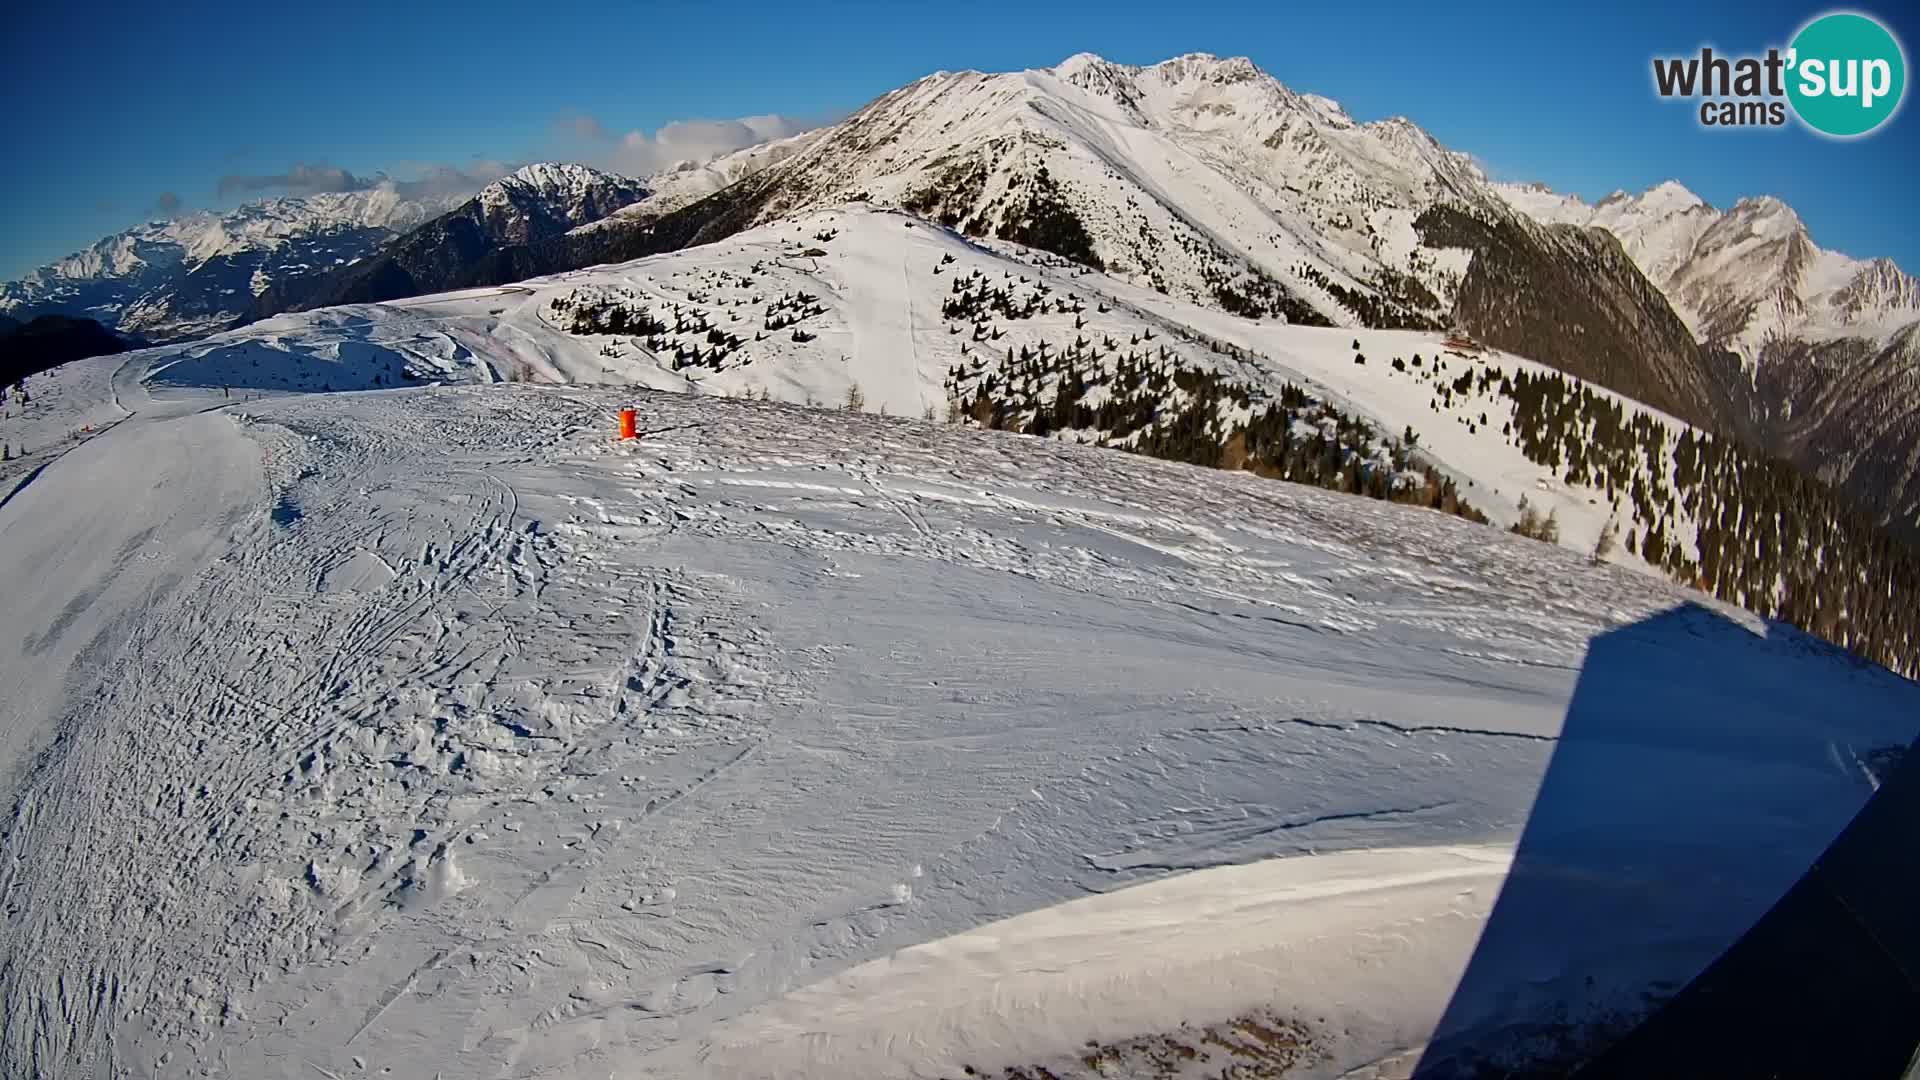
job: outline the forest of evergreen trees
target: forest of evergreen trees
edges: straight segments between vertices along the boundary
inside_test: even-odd
[[[1920,557],[1828,488],[1784,462],[1759,456],[1732,442],[1685,429],[1677,435],[1665,423],[1557,373],[1497,377],[1500,391],[1515,402],[1513,437],[1529,459],[1561,473],[1567,481],[1604,489],[1630,520],[1624,546],[1680,582],[1762,615],[1781,620],[1912,678],[1920,669]]]
[[[722,302],[718,313],[704,306],[715,302],[712,293],[698,288],[688,293],[688,303],[666,302],[658,315],[629,288],[584,287],[547,301],[547,309],[557,329],[581,336],[627,336],[629,348],[643,349],[675,371],[696,366],[719,372],[747,361],[735,357],[747,340],[737,333],[713,324],[717,314],[739,323],[755,308],[759,309],[760,328],[754,332],[753,341],[766,340],[770,333],[788,329],[790,340],[803,343],[815,337],[799,324],[827,311],[818,296],[802,291],[784,292],[770,299],[763,292]],[[725,284],[738,292],[754,289],[754,274],[735,274],[722,270],[710,272],[707,288]],[[602,356],[621,356],[620,344],[603,345]]]
[[[1372,293],[1349,288],[1330,278],[1316,266],[1303,261],[1293,267],[1294,274],[1323,290],[1345,309],[1355,314],[1363,326],[1379,329],[1437,330],[1444,327],[1439,314],[1443,309],[1438,298],[1411,276],[1382,268],[1375,276]],[[1323,319],[1315,325],[1332,325]]]
[[[1435,416],[1473,430],[1492,429],[1567,485],[1586,488],[1614,511],[1621,546],[1681,583],[1804,630],[1912,678],[1920,672],[1920,558],[1820,483],[1784,463],[1679,425],[1556,371],[1505,370],[1468,352],[1373,358],[1393,378],[1409,377],[1430,386]],[[1255,386],[1195,365],[1185,354],[1198,345],[1231,360],[1249,360],[1245,350],[1183,328],[1181,349],[1170,348],[1149,325],[1115,335],[1090,325],[1108,310],[1029,275],[963,270],[949,254],[929,271],[952,279],[941,313],[952,335],[967,335],[960,362],[949,369],[946,389],[955,419],[1033,435],[1071,437],[1173,460],[1233,469],[1485,519],[1417,449],[1418,433],[1384,434],[1295,385]],[[699,283],[684,304],[648,305],[629,292],[581,291],[551,302],[555,323],[577,334],[622,336],[676,367],[721,369],[743,362],[742,344],[777,332],[801,342],[812,338],[802,323],[825,310],[810,293],[760,293],[754,271]],[[1014,327],[1040,318],[1064,339],[1002,341]],[[1253,281],[1222,279],[1215,287],[1250,290],[1249,305],[1272,302]],[[731,296],[707,312],[715,287]],[[715,324],[721,320],[742,324],[736,333]]]
[[[1186,365],[1166,347],[1134,340],[1124,349],[1113,338],[1080,336],[1067,345],[1009,348],[997,364],[979,352],[949,370],[946,390],[959,418],[991,428],[1049,437],[1069,432],[1091,441],[1169,460],[1247,471],[1342,492],[1433,508],[1483,523],[1488,519],[1464,500],[1453,481],[1420,460],[1412,442],[1380,432],[1290,383],[1280,388],[1278,398],[1220,375]]]
[[[984,157],[973,157],[950,164],[936,183],[903,199],[901,206],[972,236],[988,235],[1058,255],[1093,270],[1105,269],[1085,225],[1064,198],[1058,182],[1043,164],[1029,177],[1013,177],[995,221],[996,206],[979,206],[989,177]],[[1010,146],[1005,139],[988,145]]]
[[[1569,485],[1585,486],[1614,507],[1624,532],[1619,543],[1680,583],[1813,634],[1911,678],[1920,671],[1920,558],[1818,482],[1786,464],[1667,421],[1557,372],[1506,371],[1492,364],[1437,357],[1387,361],[1394,371],[1432,380],[1435,410],[1471,427],[1501,424],[1504,438]],[[1067,344],[1010,347],[993,362],[981,351],[950,370],[946,388],[960,418],[988,427],[1044,436],[1065,434],[1170,460],[1237,469],[1343,492],[1426,506],[1485,522],[1450,480],[1419,458],[1417,432],[1391,437],[1289,383],[1274,398],[1258,389],[1189,365],[1163,345],[1080,332]],[[1001,308],[986,289],[947,314],[953,318]]]
[[[1057,183],[1042,164],[1028,186],[1025,202],[1007,209],[995,234],[998,238],[1060,255],[1096,270],[1104,269],[1104,264],[1094,250],[1092,240],[1083,223],[1061,196]]]

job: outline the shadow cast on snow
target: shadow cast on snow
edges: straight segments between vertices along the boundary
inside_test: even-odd
[[[1593,639],[1507,879],[1415,1074],[1422,1078],[1580,1075],[1584,1077],[1898,1077],[1920,1035],[1920,753],[1899,755],[1917,720],[1913,685],[1781,626],[1763,638],[1707,608],[1687,604]]]

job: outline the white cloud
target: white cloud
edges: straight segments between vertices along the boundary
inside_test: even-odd
[[[806,131],[817,124],[773,114],[722,120],[689,120],[672,122],[652,132],[633,130],[621,133],[585,113],[567,113],[554,118],[553,130],[567,146],[550,159],[580,161],[629,176],[641,177],[660,172],[685,162],[702,163],[725,154]],[[524,164],[477,159],[462,165],[431,162],[402,162],[394,167],[397,176],[384,171],[363,175],[320,161],[294,163],[284,172],[269,174],[229,174],[218,179],[217,194],[221,198],[349,192],[389,187],[408,199],[435,199],[469,194]]]
[[[259,175],[231,174],[221,177],[216,188],[220,197],[267,192],[279,192],[295,195],[365,190],[375,185],[376,180],[359,178],[347,170],[322,163],[295,163],[284,173]]]
[[[487,160],[475,160],[462,167],[436,163],[410,166],[407,171],[417,175],[415,180],[394,180],[382,174],[381,182],[394,188],[402,197],[410,199],[433,199],[470,194],[519,167],[516,163]]]
[[[568,113],[556,118],[555,125],[557,130],[583,140],[592,141],[605,141],[612,137],[610,132],[594,117],[577,113]]]
[[[643,176],[663,171],[683,162],[704,162],[718,156],[806,131],[815,125],[789,117],[771,114],[726,120],[691,120],[671,122],[651,133],[637,129],[618,135],[595,117],[574,113],[557,118],[554,125],[559,132],[587,145],[584,155],[591,164],[631,176]]]
[[[222,176],[216,188],[220,197],[280,194],[300,196],[331,192],[350,192],[389,188],[410,199],[432,199],[467,194],[512,171],[515,165],[478,159],[464,166],[439,163],[414,163],[404,167],[412,179],[398,179],[383,171],[365,176],[322,163],[297,163],[279,174]]]

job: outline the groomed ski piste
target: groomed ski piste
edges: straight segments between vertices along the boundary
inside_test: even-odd
[[[1099,448],[918,420],[940,392],[949,330],[877,301],[830,302],[812,343],[770,335],[763,359],[700,380],[537,324],[554,288],[673,281],[681,255],[498,290],[292,317],[193,345],[82,361],[30,380],[33,431],[92,431],[31,446],[0,507],[0,775],[9,807],[0,845],[0,1074],[60,1077],[246,1077],[1127,1076],[1396,1076],[1482,1055],[1523,1055],[1639,1014],[1697,973],[1780,895],[1871,794],[1882,762],[1920,729],[1920,692],[1887,672],[1636,571],[1437,513]],[[843,249],[904,280],[956,239],[892,215],[845,211],[837,226],[897,230],[910,239]],[[1356,332],[1254,328],[1280,346],[1331,333],[1339,356]],[[854,382],[887,417],[832,408]],[[639,409],[641,438],[613,440],[615,410]]]

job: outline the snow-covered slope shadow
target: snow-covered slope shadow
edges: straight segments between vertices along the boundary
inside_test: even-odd
[[[1859,664],[1786,626],[1773,625],[1761,650],[1751,631],[1691,603],[1593,638],[1566,717],[1500,894],[1415,1074],[1422,1077],[1477,1076],[1522,1064],[1529,1075],[1574,1067],[1613,1041],[1712,962],[1788,890],[1872,793],[1874,763],[1894,743],[1861,722],[1900,715],[1903,683],[1880,669]],[[1833,680],[1807,681],[1803,665],[1764,662],[1780,645],[1831,665]],[[1740,700],[1771,703],[1762,709],[1732,707]]]
[[[1861,804],[1911,731],[1911,685],[1785,627],[1745,623],[1688,602],[1593,636],[1517,843],[1447,844],[1314,852],[1204,868],[1062,903],[902,950],[793,992],[707,1032],[697,1059],[702,1076],[853,1075],[1096,1078],[1231,1075],[1369,1080],[1565,1074],[1628,1029],[1710,963],[1779,896]]]
[[[1816,1077],[1911,1075],[1920,1041],[1920,931],[1911,914],[1920,908],[1920,867],[1911,856],[1920,846],[1920,741],[1879,756],[1872,764],[1876,774],[1888,774],[1868,805],[1787,895],[1747,934],[1669,1004],[1580,1073],[1581,1080],[1624,1080],[1651,1075]]]

